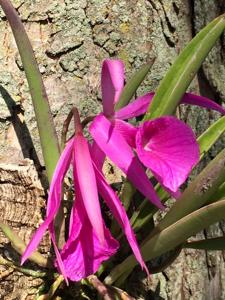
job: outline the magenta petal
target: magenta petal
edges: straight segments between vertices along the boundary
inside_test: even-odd
[[[179,199],[182,193],[181,192],[179,189],[175,192],[172,191],[168,188],[164,186],[163,187],[171,197],[177,200]]]
[[[115,104],[118,100],[124,85],[124,65],[122,61],[120,60],[115,60],[107,59],[103,61],[102,70],[101,81],[102,93],[103,109],[104,113],[106,116],[110,116],[114,114],[114,106]]]
[[[137,147],[136,146],[136,138],[137,128],[134,126],[122,120],[116,119],[113,121],[114,127],[123,137],[129,145],[133,148]]]
[[[184,182],[191,171],[194,165],[196,165],[199,159],[199,147],[193,132],[191,128],[181,121],[174,117],[168,116],[155,119],[155,120],[145,122],[140,126],[136,136],[136,147],[138,156],[144,165],[150,169],[161,184],[169,189],[173,192],[177,192],[180,185]]]
[[[105,245],[102,245],[98,239],[92,227],[81,199],[76,193],[75,207],[74,205],[73,211],[74,215],[73,220],[74,220],[70,235],[68,240],[64,246],[61,252],[61,256],[65,267],[66,275],[70,280],[75,281],[79,281],[84,278],[96,272],[98,269],[101,263],[110,258],[117,250],[119,246],[118,242],[112,237],[108,229],[104,226]]]
[[[23,254],[21,261],[21,264],[23,264],[31,254],[35,251],[43,236],[48,227],[53,220],[56,215],[60,205],[61,199],[61,187],[66,173],[69,167],[71,161],[72,153],[74,142],[73,138],[66,146],[62,154],[61,155],[56,167],[52,180],[49,193],[47,207],[47,215],[45,220],[40,226],[34,234],[26,249]]]
[[[120,201],[120,200],[116,194],[113,190],[107,183],[104,178],[101,172],[100,173],[96,166],[95,169],[97,180],[98,187],[100,194],[106,203],[115,218],[123,230],[138,262],[140,263],[141,267],[145,269],[148,274],[148,270],[145,264],[143,259],[137,242],[125,210]]]
[[[154,94],[154,92],[151,92],[139,97],[135,100],[121,109],[115,113],[115,116],[116,118],[124,120],[139,116],[146,113],[147,110],[150,103],[153,98]]]
[[[67,284],[68,285],[69,285],[68,280],[66,273],[66,271],[60,254],[58,249],[55,237],[54,225],[53,222],[49,225],[49,230],[50,234],[54,249],[56,255],[56,259],[58,267],[58,268],[60,272],[63,276]]]
[[[94,120],[91,125],[89,129],[92,136],[95,141],[105,154],[126,174],[128,178],[140,192],[141,192],[154,204],[160,208],[164,208],[159,199],[142,166],[138,160],[135,156],[132,150],[126,142],[122,135],[115,129],[110,121],[100,114]]]
[[[81,134],[77,134],[74,138],[74,158],[75,168],[77,176],[77,179],[86,211],[90,221],[100,241],[104,243],[105,238],[104,237],[104,232],[103,223],[99,201],[96,181],[95,174],[92,163],[89,150],[87,141]]]
[[[97,167],[101,170],[103,166],[105,158],[105,154],[99,147],[94,140],[93,143],[91,146],[91,151],[92,155],[90,156],[94,157],[94,161],[96,162]]]
[[[225,114],[225,110],[222,106],[211,100],[205,97],[196,95],[191,93],[186,93],[183,97],[181,103],[186,104],[196,105],[202,107],[209,108],[207,109],[212,109],[219,112],[224,115]]]
[[[117,112],[115,113],[115,117],[123,120],[132,118],[144,114],[147,110],[150,103],[155,93],[151,92],[147,94],[138,98],[131,103],[121,109]],[[225,109],[214,101],[202,96],[197,95],[190,93],[185,93],[181,101],[181,104],[188,104],[195,105],[206,108],[215,110],[223,114],[225,114]]]

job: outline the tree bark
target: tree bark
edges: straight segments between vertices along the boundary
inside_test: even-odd
[[[225,1],[201,0],[192,1],[188,0],[82,0],[14,0],[14,4],[23,21],[33,46],[37,60],[45,82],[57,131],[60,137],[63,122],[73,105],[77,106],[83,118],[101,111],[100,74],[102,59],[109,57],[119,57],[125,62],[128,79],[134,70],[147,61],[156,58],[153,67],[144,83],[138,90],[138,95],[155,90],[164,75],[181,50],[200,29],[225,10]],[[45,184],[42,176],[42,189],[39,182],[36,188],[37,174],[31,165],[28,167],[20,166],[20,162],[25,158],[33,160],[39,176],[43,170],[43,162],[34,113],[26,80],[12,33],[2,12],[0,16],[0,98],[0,162],[3,166],[6,180],[1,180],[1,164],[0,172],[1,218],[12,226],[27,242],[41,219],[43,204]],[[152,283],[149,287],[139,274],[139,282],[135,276],[135,286],[130,287],[130,292],[142,299],[225,299],[225,281],[224,252],[206,253],[202,251],[183,250],[178,259],[162,273],[152,276]],[[190,86],[190,90],[201,93],[221,103],[225,100],[225,51],[224,34],[205,61],[199,73]],[[0,299],[33,299],[38,285],[32,278],[11,270],[8,275],[1,266]],[[194,107],[181,107],[181,115],[192,127],[198,135],[219,117],[219,114]],[[225,228],[223,222],[198,235],[198,237],[222,235]],[[0,235],[0,254],[15,257],[6,239]],[[224,137],[211,150],[205,162],[213,157],[224,145]],[[40,249],[46,254],[49,249],[49,242],[47,238]],[[31,185],[27,186],[26,181],[32,179]],[[17,194],[23,194],[23,202]],[[18,173],[12,176],[12,169]],[[20,177],[18,172],[26,172]],[[130,283],[134,284],[131,277]]]

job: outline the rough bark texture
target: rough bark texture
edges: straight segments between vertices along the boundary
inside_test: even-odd
[[[7,224],[27,243],[29,242],[32,232],[37,229],[42,219],[42,211],[45,206],[44,198],[45,194],[35,168],[31,160],[22,160],[19,165],[0,164],[0,220]],[[0,299],[34,299],[34,293],[43,282],[41,279],[26,276],[20,272],[16,271],[12,268],[0,265]],[[9,260],[15,262],[18,266],[20,263],[20,257],[13,249],[8,239],[0,231],[0,255]],[[46,255],[49,250],[49,239],[45,237],[40,247],[40,251]],[[29,263],[26,265],[35,270],[36,266]]]
[[[13,2],[23,21],[32,43],[48,93],[58,133],[61,129],[63,120],[73,105],[77,105],[83,116],[95,113],[101,109],[100,96],[100,70],[102,60],[107,57],[118,57],[124,60],[128,76],[143,63],[149,59],[156,58],[153,68],[142,87],[138,90],[138,94],[155,89],[168,68],[185,45],[198,31],[215,17],[225,11],[225,1],[203,0],[192,1],[188,0],[76,0],[15,0]],[[0,164],[0,172],[1,218],[13,226],[26,241],[41,220],[44,195],[32,165],[20,166],[19,162],[25,157],[33,160],[39,172],[43,164],[35,119],[27,84],[18,53],[11,31],[1,11],[0,32]],[[145,299],[225,299],[225,287],[224,283],[225,273],[223,252],[207,253],[201,251],[186,250],[182,252],[174,264],[164,272],[153,276],[152,286],[138,284],[136,288],[130,286],[130,290]],[[214,48],[204,63],[198,77],[192,83],[191,90],[198,91],[222,103],[225,99],[225,67],[224,63],[225,57],[224,47],[225,41],[223,36]],[[3,266],[0,270],[2,275],[0,283],[0,299],[33,299],[31,288],[42,283],[12,271],[7,275]],[[192,107],[181,109],[182,118],[187,120],[198,135],[219,116],[217,114]],[[201,234],[197,237],[222,235],[225,227],[220,224]],[[0,234],[0,250],[3,255],[14,256],[6,240]],[[210,152],[208,159],[212,158],[225,143],[222,139]],[[46,254],[47,239],[41,249]],[[14,165],[5,166],[9,163]]]

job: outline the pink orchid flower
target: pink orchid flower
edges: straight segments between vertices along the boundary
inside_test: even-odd
[[[90,154],[88,142],[83,135],[79,119],[78,113],[75,114],[75,126],[76,130],[75,135],[67,144],[60,158],[56,167],[50,187],[47,206],[47,214],[45,220],[36,231],[22,256],[22,265],[37,247],[46,230],[49,229],[50,234],[56,255],[56,264],[68,284],[68,279],[74,281],[78,281],[97,271],[101,263],[111,257],[117,250],[119,246],[118,242],[113,238],[104,223],[102,216],[99,202],[98,193],[100,194],[116,219],[124,232],[136,258],[142,267],[148,272],[147,268],[143,260],[134,234],[125,211],[117,195],[107,183],[101,172],[96,165],[94,155]],[[61,191],[64,178],[71,164],[73,168],[73,172],[75,192],[75,198],[70,218],[69,236],[61,252],[57,249],[54,228],[54,220],[61,203]]]
[[[136,99],[131,103],[116,112],[114,108],[119,98],[124,86],[124,66],[121,60],[112,60],[108,59],[103,62],[101,83],[102,89],[103,112],[95,118],[90,127],[90,132],[94,140],[93,146],[93,150],[98,158],[98,164],[100,168],[106,155],[123,171],[138,190],[154,204],[162,209],[162,204],[146,174],[141,162],[150,169],[159,182],[175,197],[179,196],[179,187],[186,179],[193,167],[199,161],[199,149],[192,129],[174,117],[162,117],[152,121],[145,122],[137,128],[126,122],[124,120],[139,116],[145,113],[155,93],[149,93]],[[191,104],[216,110],[225,115],[225,109],[211,100],[204,97],[198,96],[187,92],[182,99],[181,103]],[[137,157],[135,155],[132,148],[136,149]]]

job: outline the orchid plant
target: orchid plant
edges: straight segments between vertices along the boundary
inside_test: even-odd
[[[13,245],[22,255],[21,265],[29,258],[41,267],[46,266],[45,259],[36,251],[44,234],[48,229],[55,252],[54,265],[60,275],[56,280],[48,293],[42,299],[50,299],[64,279],[68,286],[73,281],[93,286],[104,299],[132,299],[127,294],[114,286],[121,287],[135,265],[139,264],[147,276],[151,276],[146,262],[171,250],[178,254],[175,249],[187,247],[206,249],[225,249],[224,238],[219,238],[215,241],[206,240],[193,243],[186,240],[190,237],[210,225],[224,218],[225,209],[224,190],[225,173],[224,169],[225,149],[183,190],[181,186],[206,152],[225,130],[225,117],[222,117],[197,138],[190,127],[176,117],[175,111],[179,104],[197,105],[203,108],[215,110],[225,116],[225,109],[210,99],[186,92],[187,88],[202,62],[225,28],[225,15],[220,16],[203,29],[183,50],[160,84],[156,92],[150,92],[133,100],[135,92],[151,68],[146,64],[125,84],[125,73],[123,61],[116,59],[107,59],[103,61],[101,76],[102,102],[103,106],[102,112],[89,120],[88,129],[93,141],[87,140],[82,132],[88,121],[81,122],[78,109],[73,108],[67,122],[74,121],[74,135],[68,139],[61,153],[44,87],[28,37],[16,12],[8,0],[0,0],[1,5],[12,28],[26,73],[36,114],[44,158],[50,183],[45,220],[33,235],[30,242],[27,246],[18,238],[6,224],[0,223],[0,228],[11,241]],[[133,191],[138,190],[142,195],[140,205],[136,211],[124,206],[122,199],[130,196],[126,190],[122,197],[108,183],[103,172],[103,166],[106,156],[127,176],[124,183],[132,184]],[[70,213],[68,235],[61,246],[58,241],[57,224],[64,224],[60,218],[64,218],[62,204],[64,198],[63,187],[68,171],[72,165],[73,173],[73,203]],[[160,210],[164,210],[170,197],[177,200],[156,227],[149,231],[148,235],[140,238],[137,232],[141,229],[148,229],[149,221]],[[114,218],[122,230],[116,235],[111,231]],[[120,244],[125,236],[130,248],[120,252]],[[133,125],[128,120],[142,116],[142,120]],[[161,196],[163,189],[167,196]],[[110,212],[111,217],[107,217],[106,212]],[[136,196],[132,192],[131,199]],[[141,217],[147,211],[147,216]],[[107,207],[103,208],[102,201]],[[196,222],[200,218],[203,222]]]

